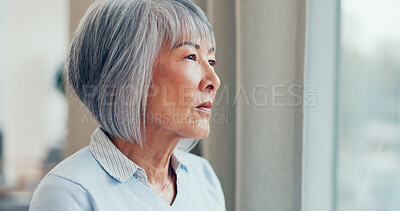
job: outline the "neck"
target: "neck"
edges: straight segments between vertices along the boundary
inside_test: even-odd
[[[169,179],[170,163],[170,159],[180,139],[180,138],[174,135],[170,135],[164,134],[163,136],[160,132],[148,131],[146,127],[146,142],[142,148],[139,144],[135,143],[131,143],[122,139],[115,137],[110,137],[115,146],[126,156],[135,163],[146,171],[147,179],[151,185],[164,185]],[[158,135],[151,135],[156,134]]]

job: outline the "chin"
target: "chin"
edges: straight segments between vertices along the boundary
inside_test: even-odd
[[[208,137],[209,136],[209,132],[199,135],[198,135],[194,138],[199,139],[204,139]]]
[[[188,129],[185,133],[184,138],[191,138],[200,139],[204,139],[208,137],[210,133],[210,127],[209,125],[199,126],[194,126],[190,125],[187,129]]]

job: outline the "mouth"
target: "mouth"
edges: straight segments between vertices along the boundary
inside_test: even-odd
[[[211,115],[211,108],[213,107],[214,103],[210,101],[206,101],[208,102],[205,102],[197,106],[196,109],[201,112],[205,114]]]

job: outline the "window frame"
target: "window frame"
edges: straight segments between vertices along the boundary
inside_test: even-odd
[[[305,73],[304,102],[308,102],[309,93],[308,86],[316,87],[316,104],[313,106],[308,106],[304,103],[303,136],[303,167],[302,190],[302,211],[318,211],[323,210],[332,211],[336,211],[336,205],[337,139],[337,119],[338,97],[337,93],[340,63],[340,16],[341,12],[340,7],[341,3],[340,0],[327,0],[323,1],[315,0],[311,0],[307,2],[307,15]]]

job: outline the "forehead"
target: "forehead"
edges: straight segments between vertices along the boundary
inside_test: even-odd
[[[198,50],[207,50],[209,53],[214,52],[215,52],[215,47],[211,44],[207,42],[197,42],[189,41],[185,41],[176,45],[175,49],[179,48],[183,46],[191,46]]]
[[[159,1],[164,3],[169,6],[158,7],[156,11],[156,15],[159,16],[158,21],[159,21],[156,33],[161,33],[159,39],[163,44],[164,50],[171,50],[175,49],[177,45],[186,41],[190,41],[194,43],[199,44],[202,49],[205,44],[208,48],[215,47],[215,37],[210,23],[202,10],[190,1],[182,1]],[[200,41],[206,41],[204,44]]]
[[[180,33],[175,32],[169,33],[167,32],[164,36],[164,40],[169,48],[170,50],[174,49],[179,45],[187,44],[189,42],[199,45],[201,48],[206,47],[210,47],[208,48],[214,47],[215,49],[215,39],[212,31],[208,31],[205,29],[200,28],[202,27],[196,27],[190,28],[183,26],[181,26]]]

